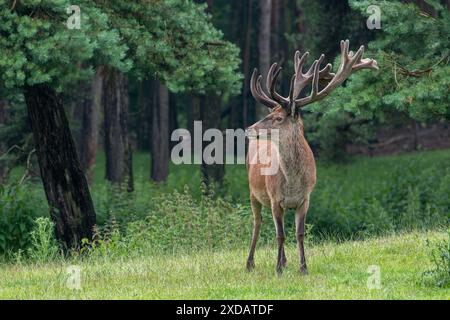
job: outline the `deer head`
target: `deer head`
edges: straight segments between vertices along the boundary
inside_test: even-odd
[[[284,132],[293,132],[285,129],[303,128],[299,113],[300,109],[309,104],[319,101],[324,98],[345,81],[352,73],[362,69],[378,69],[377,62],[372,59],[363,59],[364,47],[362,45],[356,53],[349,51],[349,40],[340,42],[341,52],[341,63],[336,73],[332,73],[332,64],[327,64],[323,69],[319,69],[324,58],[323,53],[317,60],[316,59],[305,74],[303,70],[304,65],[309,55],[308,51],[301,56],[299,51],[295,52],[294,63],[295,73],[291,79],[289,95],[285,97],[281,95],[276,91],[277,81],[281,71],[281,67],[274,63],[269,70],[266,81],[266,85],[268,93],[265,93],[261,86],[262,75],[258,76],[258,69],[254,70],[251,80],[251,91],[254,98],[259,102],[269,108],[270,114],[260,121],[250,127],[248,132],[253,132],[253,136],[259,136],[260,130],[280,129],[280,139]],[[300,97],[301,92],[309,85],[311,85],[311,91],[309,95],[304,97]],[[319,84],[321,84],[322,90],[319,89]]]

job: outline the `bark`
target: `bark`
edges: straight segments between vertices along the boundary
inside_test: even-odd
[[[96,160],[96,155],[97,155],[100,124],[103,86],[103,79],[102,70],[100,67],[92,80],[87,98],[83,102],[83,111],[80,138],[80,163],[87,177],[89,183],[91,183],[93,178],[93,171]]]
[[[241,48],[245,46],[245,33],[242,32],[242,28],[245,24],[245,1],[232,1],[232,10],[233,14],[232,17],[233,35],[236,40],[237,44]],[[231,98],[228,104],[230,112],[228,119],[229,128],[241,128],[243,124],[243,102],[244,98],[243,95],[238,95],[238,96]],[[224,112],[222,112],[222,117],[224,116]],[[243,61],[244,56],[241,56]]]
[[[201,97],[201,118],[202,122],[203,132],[211,128],[220,129],[221,111],[221,98],[217,96],[209,96],[207,97]],[[224,164],[216,164],[208,165],[202,162],[201,169],[204,184],[205,183],[208,186],[214,183],[222,184],[225,173],[225,168]],[[205,142],[204,141],[202,151],[205,146],[211,142]]]
[[[283,4],[283,0],[272,0],[272,4],[271,27],[272,31],[271,38],[271,49],[272,59],[275,61],[280,61],[282,55],[279,49],[279,41],[281,37],[281,32],[280,34],[281,26],[281,12]]]
[[[0,100],[0,126],[6,124],[7,120],[7,101],[3,100]],[[4,183],[6,181],[7,177],[7,171],[8,173],[6,159],[2,158],[0,158],[0,185]],[[2,141],[0,141],[0,157],[7,157],[4,155],[7,151],[7,148],[6,144]]]
[[[156,182],[162,182],[167,180],[169,169],[169,122],[169,93],[167,87],[158,81],[155,82],[155,92],[156,90],[155,98],[156,100],[153,107],[152,118],[152,126],[151,149],[152,158],[151,165],[151,179]]]
[[[435,18],[439,17],[438,16],[438,12],[430,5],[423,0],[414,0],[415,4],[420,8],[420,10],[429,14]],[[448,5],[448,0],[447,3]]]
[[[260,12],[259,16],[260,20],[259,25],[258,46],[259,60],[259,70],[265,80],[270,66],[271,50],[270,46],[271,42],[271,18],[272,0],[259,0],[260,8]],[[257,119],[263,118],[267,113],[267,108],[261,104],[257,103],[256,112]]]
[[[170,122],[168,138],[169,142],[169,151],[179,142],[175,141],[172,142],[170,138],[170,134],[175,130],[179,128],[178,121],[177,97],[177,95],[175,94],[170,94],[169,97],[169,116]]]
[[[295,16],[296,20],[295,29],[296,33],[301,34],[306,34],[307,32],[306,24],[304,22],[304,13],[299,2],[296,2],[295,5]]]
[[[103,96],[104,114],[105,147],[106,163],[106,179],[115,184],[122,186],[126,184],[128,191],[132,192],[133,188],[132,155],[131,145],[129,141],[127,124],[128,120],[128,109],[129,105],[128,88],[128,80],[124,75],[114,70],[105,70],[104,79],[104,92]]]
[[[86,178],[81,168],[74,142],[70,130],[61,99],[52,88],[45,85],[34,85],[26,88],[24,93],[30,122],[34,137],[36,152],[39,163],[42,180],[49,205],[52,219],[55,224],[56,238],[60,240],[66,249],[79,246],[83,238],[91,239],[93,227],[96,221],[95,213]]]
[[[208,0],[206,1],[207,3],[207,10],[210,14],[211,13],[213,6],[214,1],[212,0]]]
[[[243,124],[246,128],[249,124],[249,104],[251,100],[249,94],[250,72],[250,59],[252,36],[251,38],[253,26],[253,10],[252,1],[250,0],[248,1],[247,16],[247,21],[245,37],[245,44],[243,54],[244,83],[243,96]]]
[[[151,92],[152,86],[151,80],[145,80],[140,83],[138,95],[138,104],[139,108],[138,123],[138,145],[139,149],[144,150],[150,150],[150,143],[149,139],[151,132],[151,102],[150,95],[147,93]]]

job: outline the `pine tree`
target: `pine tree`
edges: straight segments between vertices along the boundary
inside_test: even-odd
[[[367,54],[376,59],[380,67],[380,71],[375,73],[361,73],[357,74],[349,80],[347,86],[324,103],[325,107],[340,106],[348,110],[369,113],[376,113],[382,110],[395,110],[406,113],[411,117],[418,120],[437,119],[450,119],[450,97],[449,93],[450,81],[450,19],[450,13],[447,8],[441,5],[439,1],[429,0],[424,1],[433,8],[434,17],[429,13],[420,10],[418,6],[412,3],[401,3],[397,1],[351,1],[351,7],[367,15],[366,10],[369,5],[374,4],[379,6],[382,13],[381,30],[376,30],[377,34],[375,40],[368,44],[370,50]]]
[[[79,0],[78,5],[82,15],[78,29],[76,9],[66,0],[13,1],[0,0],[0,87],[24,94],[34,138],[42,178],[53,220],[56,226],[56,236],[67,248],[79,245],[82,238],[92,238],[92,228],[95,223],[95,213],[86,179],[81,168],[61,98],[61,92],[70,92],[75,83],[92,77],[96,67],[105,66],[118,73],[127,73],[142,77],[154,74],[174,92],[187,91],[225,95],[237,93],[240,89],[240,74],[236,71],[239,63],[238,48],[222,40],[222,34],[212,26],[203,6],[182,0],[150,1],[97,1]]]

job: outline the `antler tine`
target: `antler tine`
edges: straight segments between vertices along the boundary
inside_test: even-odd
[[[274,81],[274,74],[278,71],[277,67],[277,63],[273,63],[270,68],[268,72],[267,78],[266,80],[266,84],[267,90],[271,91],[270,90],[271,86],[273,81]]]
[[[330,63],[328,63],[323,69],[319,71],[320,79],[327,80],[331,80],[335,75],[335,73],[330,72],[332,69],[332,64]]]
[[[289,98],[290,104],[289,106],[290,110],[289,110],[291,115],[294,115],[295,113],[296,106],[295,103],[295,86],[297,75],[298,74],[294,74],[291,79],[290,85]]]
[[[320,72],[319,71],[320,63],[323,59],[323,55],[321,55],[321,60],[320,58],[318,62],[316,59],[315,69],[314,67],[312,84],[311,93],[311,98],[313,99],[318,95],[319,85]]]
[[[318,60],[315,60],[306,74],[306,75],[311,76],[315,75],[314,74],[314,70],[316,69],[316,65],[318,65],[320,68],[320,65],[322,62],[324,58],[324,54],[321,54],[321,55]]]
[[[280,67],[276,67],[279,65],[276,63],[274,63],[269,70],[266,83],[267,88],[269,92],[270,97],[277,102],[282,106],[286,106],[289,102],[289,100],[278,93],[276,91],[276,87],[278,78],[280,74],[282,68]]]
[[[354,66],[353,65],[353,69],[356,71],[365,68],[373,69],[374,70],[379,70],[376,60],[370,59],[371,58],[362,59],[362,58],[364,51],[364,46],[361,46],[360,49],[363,52],[358,57]]]
[[[305,63],[306,58],[309,54],[307,51],[302,57],[296,64],[296,69],[297,73],[295,90],[294,98],[297,99],[302,90],[311,82],[313,77],[316,64],[318,64],[319,68],[324,58],[323,53],[318,60],[315,60],[309,69],[305,74],[302,72],[302,68],[297,68],[300,64],[301,66]],[[336,75],[330,72],[332,68],[332,64],[327,64],[324,68],[319,71],[319,79],[326,83],[327,83]]]
[[[295,101],[297,109],[313,102],[321,100],[325,97],[338,86],[344,82],[352,73],[365,68],[372,69],[378,69],[377,62],[372,59],[362,59],[364,52],[364,46],[361,46],[356,53],[349,51],[349,40],[341,41],[340,45],[341,49],[341,63],[336,74],[330,73],[331,67],[329,64],[323,69],[319,71],[319,67],[320,63],[315,64],[313,72],[312,88],[310,96],[304,98],[298,99]],[[321,77],[321,72],[323,77],[331,77],[329,83],[319,92],[319,80]],[[316,61],[322,61],[322,57]]]
[[[308,71],[305,75],[303,72],[303,66],[305,63],[309,55],[309,52],[305,52],[300,59],[300,52],[296,51],[294,58],[295,80],[295,82],[293,88],[293,98],[296,99],[300,93],[303,88],[307,85],[310,79],[310,76],[308,76]]]
[[[346,40],[341,40],[341,60],[343,60],[343,65],[345,65],[345,62],[349,60],[349,41],[348,39]]]
[[[271,100],[267,95],[262,88],[261,84],[262,76],[263,75],[259,75],[258,80],[257,78],[256,86],[258,91],[262,97],[266,99]]]
[[[251,84],[250,86],[251,92],[255,100],[271,109],[275,108],[279,104],[277,102],[269,98],[264,92],[261,87],[261,80],[262,76],[260,74],[257,78],[258,70],[255,68],[252,75],[251,80]]]
[[[307,59],[309,55],[309,52],[305,52],[300,59],[300,51],[296,51],[295,54],[294,59],[294,63],[295,73],[298,74],[302,72],[302,70],[303,66]]]

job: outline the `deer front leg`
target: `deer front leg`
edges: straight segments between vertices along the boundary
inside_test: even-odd
[[[298,246],[300,261],[300,273],[305,275],[308,273],[307,270],[306,260],[305,255],[304,248],[305,226],[306,215],[309,207],[309,198],[303,202],[301,207],[297,208],[296,213],[295,219],[296,225],[296,235]]]
[[[278,245],[278,250],[277,265],[276,270],[279,275],[281,275],[283,270],[287,263],[287,260],[285,255],[284,244],[285,240],[284,221],[284,212],[279,203],[275,203],[277,204],[272,204],[272,213],[276,230],[276,234]]]
[[[251,270],[255,267],[254,260],[254,255],[258,238],[259,237],[262,220],[261,209],[261,203],[252,195],[250,196],[251,204],[251,208],[253,213],[254,219],[254,221],[252,239],[249,255],[247,261],[247,270]]]

